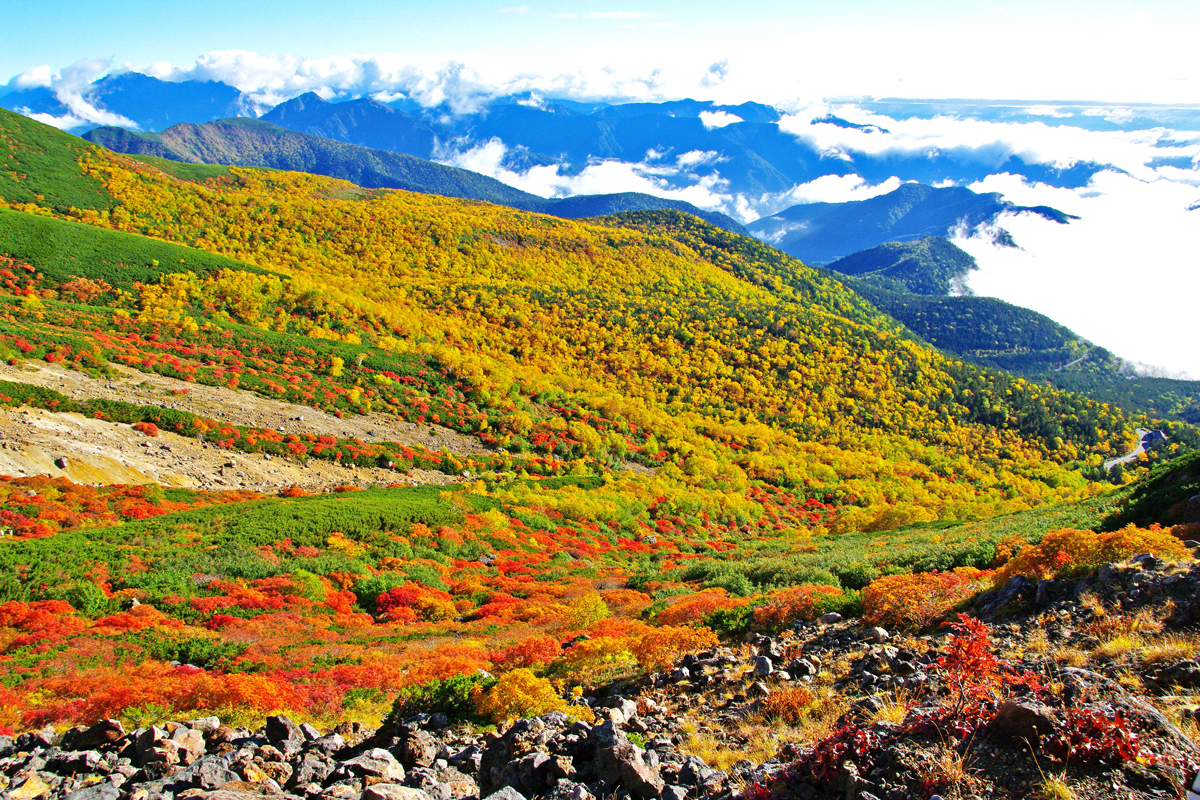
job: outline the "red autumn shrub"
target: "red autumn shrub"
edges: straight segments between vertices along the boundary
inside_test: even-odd
[[[410,623],[418,620],[435,621],[453,618],[458,613],[451,596],[446,592],[410,582],[404,586],[394,588],[377,596],[375,606],[378,613],[391,622]]]
[[[543,636],[529,638],[513,644],[492,653],[489,657],[499,671],[520,668],[529,668],[550,663],[562,653],[562,647],[557,639]]]
[[[150,437],[159,437],[159,429],[155,423],[151,422],[138,422],[131,426],[133,429]]]

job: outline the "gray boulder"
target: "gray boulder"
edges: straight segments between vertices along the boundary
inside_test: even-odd
[[[289,718],[283,715],[267,717],[266,721],[265,732],[268,741],[285,754],[291,754],[299,751],[307,739],[300,727]]]
[[[436,759],[441,748],[441,743],[431,733],[419,730],[405,730],[400,734],[399,741],[394,751],[405,769],[411,769],[415,767],[432,765]]]
[[[666,786],[659,771],[646,762],[643,751],[632,744],[621,731],[610,722],[593,729],[592,735],[595,743],[594,768],[597,776],[609,786],[620,785],[634,797],[646,800],[659,797]]]

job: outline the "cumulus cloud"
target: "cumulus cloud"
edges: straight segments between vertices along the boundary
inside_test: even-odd
[[[740,117],[732,113],[721,111],[702,111],[699,115],[701,121],[706,129],[711,129],[724,127],[736,123],[745,121]]]
[[[90,125],[111,125],[137,129],[137,124],[123,116],[97,106],[87,94],[96,79],[110,71],[111,63],[105,60],[85,60],[74,63],[57,74],[51,74],[48,67],[36,68],[14,78],[9,85],[15,89],[48,87],[66,110],[65,114],[30,113],[28,109],[18,109],[37,121],[62,129],[72,129]]]
[[[46,64],[28,70],[12,78],[7,85],[7,90],[24,90],[51,86],[53,78],[50,67]]]
[[[1111,170],[1098,173],[1087,187],[1077,191],[1030,183],[1009,174],[994,175],[969,188],[978,191],[1000,191],[1019,205],[1048,204],[1081,218],[1063,226],[1031,214],[1004,214],[996,223],[1011,232],[1021,249],[997,247],[984,238],[957,237],[956,243],[977,259],[980,269],[969,276],[969,286],[977,295],[992,296],[1039,311],[1135,364],[1150,365],[1200,380],[1200,353],[1194,331],[1195,299],[1200,288],[1200,251],[1195,247],[1196,213],[1187,209],[1199,196],[1195,187],[1164,179],[1144,181]]]

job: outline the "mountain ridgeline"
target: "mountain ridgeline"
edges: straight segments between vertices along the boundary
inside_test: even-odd
[[[839,259],[827,265],[831,271],[863,279],[887,288],[896,288],[923,295],[947,295],[954,291],[963,294],[968,273],[977,268],[974,258],[945,238],[929,236],[913,241],[893,241],[865,249]]]
[[[864,200],[839,203],[812,203],[796,205],[770,216],[754,221],[747,226],[753,235],[808,263],[824,265],[862,250],[894,241],[901,242],[933,237],[945,237],[961,226],[969,231],[981,224],[994,222],[1002,213],[1034,213],[1061,224],[1067,224],[1073,217],[1050,207],[1019,207],[1006,200],[998,193],[978,194],[962,186],[938,187],[907,182],[891,192]],[[1012,244],[1010,237],[1002,231],[999,235],[1002,243]]]
[[[562,199],[547,199],[522,191],[485,175],[437,163],[401,152],[363,147],[324,137],[291,131],[264,121],[237,118],[199,124],[178,124],[160,133],[141,133],[113,127],[96,128],[83,135],[87,140],[116,152],[193,163],[259,167],[305,172],[347,180],[361,187],[398,189],[466,199],[482,200],[518,209],[574,219],[632,210],[673,209],[693,214],[726,229],[744,233],[744,227],[725,215],[703,210],[688,203],[636,193],[576,196]]]
[[[873,185],[893,177],[932,185],[947,180],[966,185],[1000,171],[1056,186],[1079,188],[1108,165],[1086,161],[1062,168],[1012,156],[1000,164],[986,164],[974,154],[948,150],[883,154],[854,153],[852,158],[827,158],[818,147],[782,124],[783,113],[758,102],[730,106],[692,100],[617,105],[544,98],[528,94],[481,99],[467,110],[445,102],[428,107],[412,97],[402,95],[386,103],[367,97],[329,101],[309,92],[268,109],[229,85],[208,81],[165,81],[133,72],[105,77],[84,89],[85,98],[98,109],[125,117],[139,131],[157,131],[180,122],[202,123],[234,116],[255,116],[289,129],[363,146],[431,158],[436,142],[459,142],[468,147],[495,140],[505,146],[504,165],[512,170],[551,164],[572,175],[595,162],[612,159],[638,164],[654,156],[656,166],[678,166],[675,159],[686,154],[718,153],[721,163],[687,163],[686,174],[663,177],[675,189],[719,176],[731,193],[751,197],[782,193],[824,175],[856,175]],[[78,134],[97,126],[75,116],[68,103],[51,88],[18,88],[0,86],[0,107],[52,116]],[[881,129],[826,115],[809,121],[812,126],[852,127],[869,134]],[[905,105],[869,104],[894,114]],[[953,104],[938,108],[939,113],[955,114]]]

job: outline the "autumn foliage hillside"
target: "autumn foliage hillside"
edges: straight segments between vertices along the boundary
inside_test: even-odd
[[[306,462],[316,457],[346,465],[393,470],[398,484],[308,497],[296,490],[269,497],[39,483],[1,476],[0,605],[0,726],[17,729],[119,714],[135,722],[204,709],[252,717],[279,707],[316,720],[381,714],[402,691],[484,669],[569,687],[670,663],[668,654],[728,634],[782,627],[828,610],[934,619],[1051,531],[1092,529],[1109,502],[1101,461],[1129,449],[1143,417],[951,360],[921,345],[845,287],[764,245],[674,212],[639,212],[581,224],[473,202],[358,187],[310,175],[237,169],[174,174],[91,147],[14,114],[0,116],[0,356],[13,365],[39,359],[104,377],[117,365],[348,415],[383,412],[422,427],[434,423],[477,438],[484,455],[231,424],[163,406],[75,397],[18,383],[0,385],[0,410],[27,406],[196,438],[210,448]],[[880,580],[936,604],[877,611]],[[413,468],[442,471],[461,483],[448,488],[398,486]],[[1125,549],[1160,539],[1138,528],[1119,540]]]

